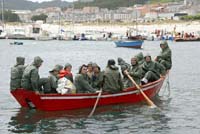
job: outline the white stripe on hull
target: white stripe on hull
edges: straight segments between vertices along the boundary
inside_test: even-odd
[[[94,96],[44,96],[40,97],[42,101],[43,100],[57,100],[72,99],[88,99],[97,98],[98,94]],[[139,90],[135,90],[133,91],[124,92],[120,93],[112,94],[102,95],[101,98],[105,98],[114,97],[122,96],[126,95],[135,94],[139,92]],[[144,91],[157,86],[161,83],[157,83],[157,84],[143,88],[141,89]]]

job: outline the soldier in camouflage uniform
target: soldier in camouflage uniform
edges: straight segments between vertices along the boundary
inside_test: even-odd
[[[139,86],[140,84],[140,82],[143,75],[143,71],[141,67],[139,65],[137,59],[137,57],[133,57],[132,59],[131,57],[131,67],[129,68],[127,72],[133,79]],[[128,87],[129,87],[133,86],[133,82],[132,84],[131,80],[128,80]],[[125,72],[126,74],[126,71]]]
[[[167,69],[165,70],[171,69],[172,65],[172,62],[171,58],[172,54],[171,50],[168,45],[167,41],[162,41],[160,44],[160,46],[162,50],[160,54],[160,55],[157,56],[156,61],[157,61],[161,64]]]
[[[124,72],[124,71],[129,69],[129,68],[132,66],[124,61],[126,60],[123,60],[123,59],[119,57],[118,60],[118,64],[121,68],[121,72],[123,76],[122,83],[123,81],[123,87],[125,88],[129,87],[129,79],[125,73]]]
[[[11,68],[11,75],[10,86],[10,90],[14,90],[18,88],[21,88],[21,81],[23,73],[25,68],[24,64],[25,62],[25,58],[23,57],[17,57],[16,60],[16,64],[15,66]]]
[[[135,56],[137,59],[138,64],[141,65],[144,63],[144,57],[142,52],[139,53]]]
[[[96,89],[98,89],[102,88],[103,78],[103,72],[101,72],[101,70],[99,66],[95,63],[92,64],[93,69],[92,82],[92,87]]]
[[[146,83],[155,81],[159,79],[161,75],[165,75],[165,67],[161,64],[157,62],[155,62],[151,60],[151,56],[148,54],[143,58],[145,58],[145,62],[143,63],[142,68],[145,73],[145,75],[142,80],[141,82],[142,84],[146,84]]]
[[[41,91],[45,93],[49,93],[51,89],[50,86],[49,79],[47,78],[40,78],[38,71],[39,73],[39,67],[42,65],[43,61],[38,55],[36,58],[35,56],[33,63],[25,68],[22,78],[21,85],[22,83],[22,88],[29,90],[35,91],[37,93],[41,92]]]
[[[96,90],[89,84],[89,80],[90,81],[88,76],[87,73],[87,67],[86,65],[82,65],[79,70],[79,72],[75,77],[74,83],[77,91],[77,93],[94,93]]]
[[[118,67],[115,66],[115,61],[113,59],[109,59],[111,60],[108,60],[108,63],[106,68],[104,72],[104,76],[102,77],[104,77],[103,84],[103,91],[110,93],[116,93],[122,91],[123,87],[123,85],[121,75],[119,71]]]
[[[56,88],[57,90],[58,84],[59,74],[60,68],[57,66],[55,66],[53,70],[49,71],[50,74],[48,78],[50,83],[51,90],[50,93],[57,93]]]

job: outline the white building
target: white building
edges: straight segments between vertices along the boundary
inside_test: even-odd
[[[186,6],[191,5],[195,5],[200,3],[200,0],[184,0],[184,5],[188,5]]]
[[[17,14],[22,22],[27,22],[25,23],[30,22],[31,22],[32,12],[29,10],[12,10],[13,13]]]

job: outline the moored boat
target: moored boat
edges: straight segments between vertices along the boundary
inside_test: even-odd
[[[94,105],[98,97],[98,93],[82,94],[79,93],[75,94],[63,94],[65,95],[57,94],[37,94],[34,92],[29,90],[23,89],[17,89],[13,91],[11,91],[11,93],[22,107],[34,107],[37,109],[45,111],[55,111],[70,110],[75,109],[92,108]],[[113,105],[125,103],[133,103],[133,104],[145,101],[145,99],[138,89],[135,88],[137,87],[130,87],[132,88],[128,88],[124,91],[117,93],[113,94],[103,93],[100,97],[99,101],[98,106]],[[142,86],[141,88],[146,95],[150,98],[153,98],[160,90],[165,79],[165,77],[161,77],[159,80],[152,82]]]
[[[117,47],[122,47],[135,48],[141,48],[144,41],[142,40],[127,40],[125,41],[116,41],[115,43]]]
[[[178,42],[189,42],[196,41],[200,41],[200,38],[187,38],[189,39],[185,38],[187,39],[181,38],[176,38],[175,41]]]
[[[23,45],[23,42],[14,41],[13,44],[11,41],[10,45]]]

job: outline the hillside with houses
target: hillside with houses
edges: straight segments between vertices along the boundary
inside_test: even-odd
[[[96,22],[101,23],[107,23],[107,22],[111,23],[115,22],[119,23],[124,22],[126,23],[138,21],[139,22],[153,22],[159,20],[179,20],[182,16],[189,15],[198,15],[200,12],[199,4],[200,6],[200,1],[196,0],[186,0],[177,2],[159,3],[137,4],[133,4],[126,7],[122,6],[115,9],[102,8],[95,6],[86,6],[82,8],[73,8],[73,6],[70,6],[66,8],[63,8],[55,6],[49,6],[44,8],[40,8],[33,10],[17,10],[13,9],[12,12],[18,15],[20,19],[20,23],[21,22],[27,23],[32,22],[31,18],[36,15],[45,14],[47,17],[46,22],[49,23],[63,23],[67,22],[80,23]],[[5,6],[4,5],[6,11],[6,9],[7,1],[4,2]]]

